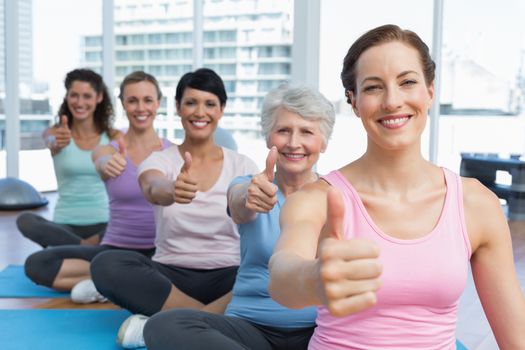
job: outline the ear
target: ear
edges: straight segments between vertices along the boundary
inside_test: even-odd
[[[101,103],[102,102],[104,97],[103,94],[98,94],[97,97],[97,104]]]
[[[327,148],[327,142],[325,141],[323,141],[323,145],[322,145],[320,153],[325,153],[325,152]]]
[[[356,96],[352,91],[348,91],[347,94],[349,95],[347,95],[351,102],[352,109],[355,115],[359,118],[360,118],[360,116],[357,107],[356,100]]]
[[[428,107],[429,111],[434,101],[434,82],[432,82],[427,88],[430,99],[429,105]]]
[[[176,110],[178,115],[180,116],[180,104],[177,100],[176,102]]]
[[[224,104],[225,105],[221,105],[220,108],[220,115],[218,119],[219,120],[223,117],[225,108],[226,105]]]

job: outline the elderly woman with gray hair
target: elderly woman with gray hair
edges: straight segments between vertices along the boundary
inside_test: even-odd
[[[316,311],[312,308],[293,310],[285,308],[271,299],[267,289],[269,279],[268,262],[280,233],[279,222],[280,209],[287,197],[305,184],[315,181],[318,177],[313,168],[321,153],[325,151],[335,122],[335,112],[330,102],[318,92],[305,87],[282,86],[269,92],[264,101],[261,119],[262,130],[269,150],[265,170],[259,174],[237,177],[231,183],[228,192],[228,211],[239,229],[241,246],[241,261],[232,293],[232,298],[223,316],[200,311],[184,309],[174,309],[157,314],[147,321],[144,331],[144,337],[148,349],[158,350],[178,348],[190,349],[201,349],[213,344],[214,349],[306,349],[315,326]]]

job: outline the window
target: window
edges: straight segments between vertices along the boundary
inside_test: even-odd
[[[224,83],[226,91],[228,94],[235,93],[236,82],[235,81],[225,80]]]
[[[89,36],[85,37],[85,46],[88,47],[99,47],[102,45],[102,41],[100,36]]]
[[[148,53],[148,58],[152,60],[159,60],[163,59],[163,50],[157,49],[159,50],[149,50]]]
[[[523,24],[525,9],[523,2],[514,0],[503,0],[496,2],[484,0],[480,1],[446,2],[444,8],[441,87],[438,151],[438,163],[459,171],[461,152],[494,153],[506,158],[511,154],[525,154],[525,122],[523,118],[525,89],[525,28]],[[461,24],[456,23],[461,18]]]
[[[204,51],[204,58],[207,59],[222,59],[235,58],[236,56],[236,49],[234,48],[229,47],[225,48],[221,47],[222,48],[205,48]]]
[[[133,45],[143,45],[145,42],[145,36],[141,34],[135,34],[129,36],[130,40],[130,43]]]
[[[56,114],[65,93],[63,83],[66,73],[80,66],[84,66],[89,63],[96,72],[101,70],[101,58],[102,0],[70,0],[66,1],[56,0],[19,0],[19,12],[23,19],[19,24],[20,46],[20,84],[27,86],[20,89],[20,132],[19,177],[33,185],[38,191],[47,191],[56,189],[56,183],[52,161],[49,151],[45,147],[42,137],[43,130],[56,121]],[[3,81],[4,72],[0,73]],[[2,51],[5,46],[1,44]]]
[[[142,51],[117,51],[116,54],[116,59],[119,61],[130,61],[143,60],[144,58],[144,52]]]
[[[154,33],[156,34],[149,34],[148,36],[148,40],[149,44],[162,44],[163,42],[163,35],[159,33]]]
[[[259,69],[258,73],[261,75],[287,75],[291,74],[291,68],[289,63],[260,63],[259,65]]]
[[[280,85],[284,81],[270,80],[260,80],[258,83],[257,91],[263,93],[265,93],[274,88]]]
[[[203,37],[204,42],[235,42],[236,40],[236,31],[205,31]]]
[[[127,45],[128,40],[127,36],[123,35],[117,35],[116,38],[116,45],[120,45],[124,46]]]
[[[90,62],[98,62],[102,60],[102,52],[98,51],[94,52],[87,52],[85,56],[86,60]]]

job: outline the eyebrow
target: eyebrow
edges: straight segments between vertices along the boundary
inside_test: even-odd
[[[396,78],[397,79],[401,78],[409,74],[414,74],[419,75],[417,71],[409,70],[405,71],[404,71],[397,75]],[[372,77],[367,77],[361,82],[360,86],[362,86],[365,82],[370,81],[382,81],[382,79],[378,77],[374,76],[370,76]]]

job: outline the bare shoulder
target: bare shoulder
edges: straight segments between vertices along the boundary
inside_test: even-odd
[[[497,235],[498,232],[506,233],[508,229],[507,221],[503,212],[499,199],[495,194],[476,179],[462,177],[463,193],[463,199],[466,225],[472,245],[473,251],[478,247]]]
[[[326,213],[326,194],[331,185],[322,180],[317,181],[306,185],[299,190],[295,192],[287,198],[281,212],[287,213],[291,211],[295,212],[294,216],[306,217],[310,216],[314,213]]]
[[[111,140],[115,140],[123,136],[125,134],[119,130],[118,129],[110,128],[109,132],[109,136]]]
[[[100,145],[96,146],[92,153],[92,158],[93,162],[97,162],[100,159],[105,156],[110,156],[117,151],[111,146],[107,144],[105,145]]]
[[[323,197],[326,197],[326,194],[330,186],[326,181],[322,180],[317,180],[317,181],[305,185],[299,190],[293,193],[287,200],[287,201],[293,198],[295,200],[315,199]],[[300,198],[296,199],[295,198]]]
[[[499,200],[497,196],[490,190],[482,184],[476,179],[472,178],[468,178],[462,177],[463,193],[465,210],[469,210],[471,209],[484,212],[488,210],[490,211],[496,209],[496,208],[501,209]]]
[[[102,155],[112,154],[116,152],[116,149],[112,146],[108,144],[104,144],[106,145],[97,145],[93,151],[93,155],[101,156]]]

